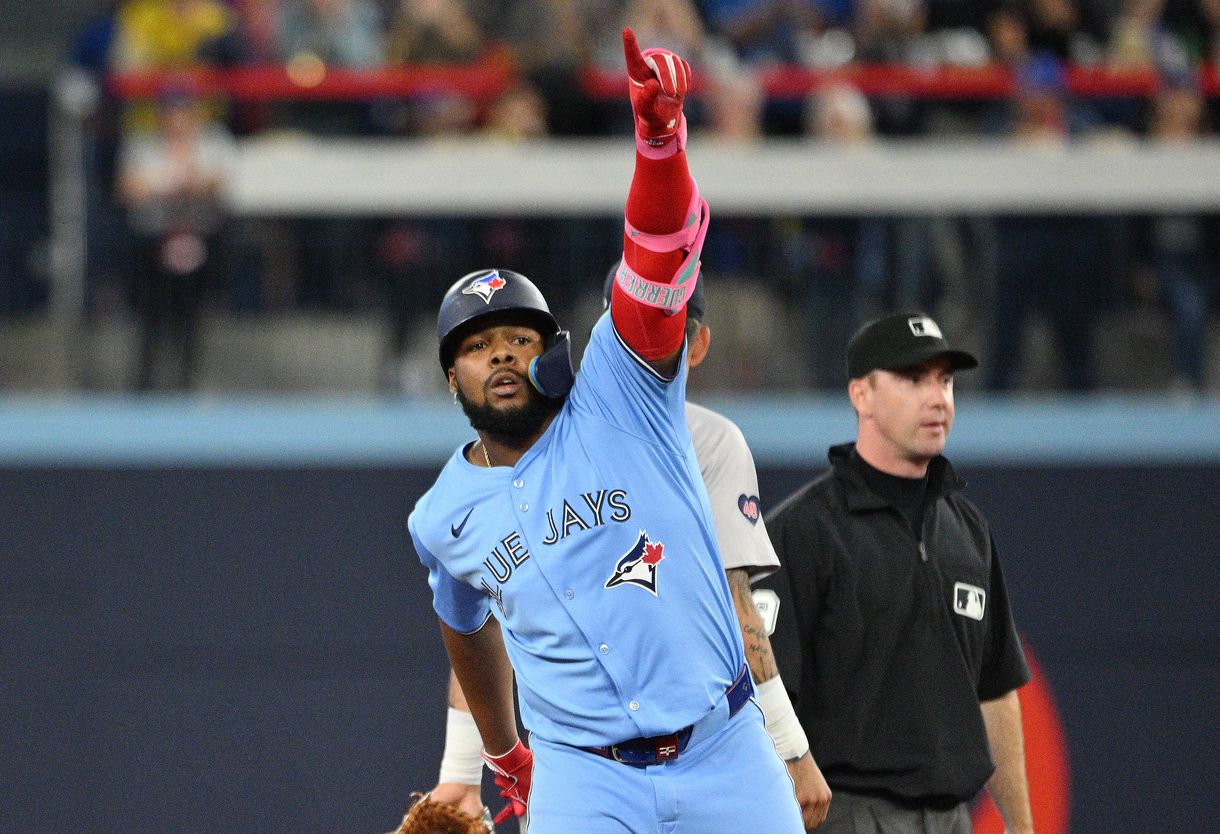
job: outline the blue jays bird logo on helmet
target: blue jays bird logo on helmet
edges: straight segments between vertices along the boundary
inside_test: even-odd
[[[499,275],[498,270],[492,270],[490,273],[475,280],[461,292],[465,294],[478,295],[488,304],[495,293],[507,285],[507,281]]]
[[[664,543],[650,541],[646,532],[641,530],[638,538],[632,549],[618,561],[613,574],[605,583],[605,588],[611,588],[625,584],[632,584],[643,588],[656,596],[656,580],[657,566],[664,558]]]

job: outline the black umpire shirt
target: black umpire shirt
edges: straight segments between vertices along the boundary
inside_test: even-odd
[[[977,509],[957,492],[964,485],[943,456],[930,463],[920,536],[895,504],[868,485],[869,468],[848,444],[830,448],[831,469],[789,497],[766,518],[767,528],[782,564],[781,570],[754,586],[774,591],[779,598],[771,644],[817,763],[832,788],[876,794],[919,805],[943,807],[973,798],[994,771],[979,702],[997,698],[1027,682],[1030,676],[1011,615],[998,556],[987,524]]]

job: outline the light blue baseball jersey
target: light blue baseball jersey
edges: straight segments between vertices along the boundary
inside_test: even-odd
[[[665,381],[620,340],[607,314],[595,326],[572,392],[546,431],[514,467],[477,467],[458,449],[410,515],[409,528],[421,562],[427,567],[436,611],[448,626],[462,633],[475,632],[493,615],[499,620],[516,675],[522,718],[531,732],[549,740],[579,746],[603,746],[636,737],[667,734],[693,723],[711,711],[745,663],[738,622],[724,575],[707,498],[685,420],[685,362],[674,380]]]

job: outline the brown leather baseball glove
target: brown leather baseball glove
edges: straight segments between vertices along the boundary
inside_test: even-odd
[[[411,795],[414,801],[404,818],[399,828],[387,834],[494,834],[490,813],[485,807],[482,819],[473,817],[446,803],[428,801],[428,793],[415,792]]]

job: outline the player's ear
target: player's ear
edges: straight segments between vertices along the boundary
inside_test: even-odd
[[[688,346],[688,363],[690,368],[696,367],[703,361],[706,356],[710,346],[711,336],[711,331],[709,326],[705,324],[701,324],[698,330]]]

